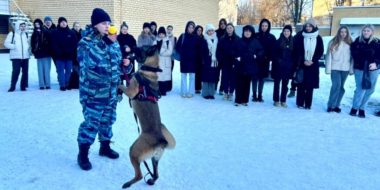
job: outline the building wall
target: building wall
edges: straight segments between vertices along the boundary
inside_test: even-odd
[[[7,35],[8,34],[0,34],[0,49],[5,49],[4,42]]]
[[[379,17],[380,7],[376,6],[377,7],[352,7],[338,8],[334,8],[334,14],[332,28],[331,34],[335,35],[340,26],[340,22],[342,18],[358,18],[375,17]],[[379,37],[380,35],[380,26],[375,26],[375,36]]]

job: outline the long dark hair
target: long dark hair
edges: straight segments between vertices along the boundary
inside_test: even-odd
[[[282,32],[279,39],[280,41],[280,46],[282,49],[286,49],[287,47],[287,41],[288,39],[289,41],[289,45],[288,43],[289,47],[288,48],[291,50],[293,50],[293,39],[291,26],[288,27],[285,27]],[[290,30],[290,34],[289,38],[287,39],[286,38],[283,33],[284,33],[285,29]],[[288,28],[290,27],[290,29]]]

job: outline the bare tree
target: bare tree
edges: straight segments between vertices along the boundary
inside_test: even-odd
[[[237,23],[238,25],[251,24],[256,24],[257,22],[257,14],[255,10],[256,7],[254,2],[258,0],[248,0],[246,1],[248,2],[239,4],[238,9],[238,18]]]
[[[226,19],[228,23],[233,23],[236,21],[237,7],[238,0],[221,0],[219,3],[219,16],[220,18],[224,18]]]
[[[294,26],[302,21],[302,15],[303,15],[306,8],[311,5],[311,1],[305,0],[285,0],[286,6],[289,12],[292,17],[292,19]]]

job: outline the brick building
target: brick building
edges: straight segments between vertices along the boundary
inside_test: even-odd
[[[16,3],[25,15],[26,14],[32,21],[38,18],[42,19],[47,15],[52,17],[55,24],[57,24],[58,18],[62,16],[66,17],[70,28],[71,28],[74,21],[78,21],[81,25],[82,29],[91,22],[90,17],[94,8],[103,8],[110,16],[114,25],[118,28],[124,20],[129,26],[129,33],[133,35],[136,39],[142,30],[142,26],[144,22],[148,22],[155,21],[160,26],[166,26],[170,24],[174,26],[174,35],[178,36],[185,31],[185,26],[188,20],[192,20],[198,25],[204,26],[209,23],[214,24],[218,29],[219,11],[220,2],[229,1],[229,0],[144,0],[84,0],[80,1],[74,0],[15,0],[15,4],[12,0],[0,0],[1,3],[9,2],[10,12],[19,12]],[[3,31],[0,35],[0,49],[4,49],[4,40],[6,36]],[[4,22],[4,18],[0,16],[0,25],[2,19]],[[10,31],[13,27],[8,27]],[[239,2],[236,0],[233,3]]]

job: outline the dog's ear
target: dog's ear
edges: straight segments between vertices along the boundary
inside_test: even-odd
[[[146,55],[149,56],[150,56],[154,55],[157,50],[157,45],[152,45],[154,46],[150,46],[148,50],[146,51]]]

